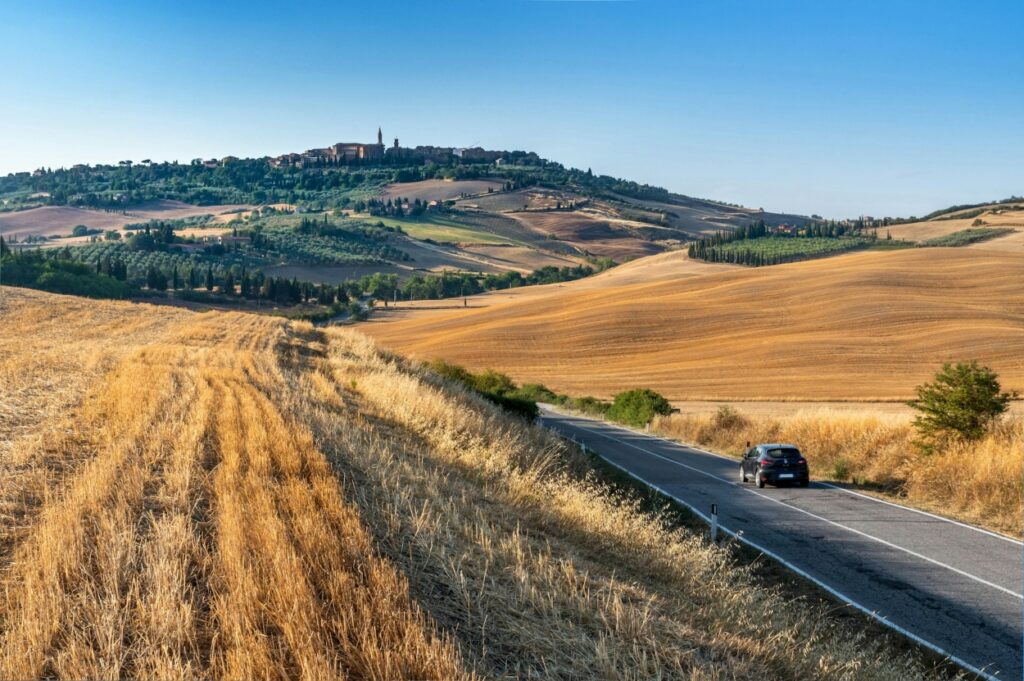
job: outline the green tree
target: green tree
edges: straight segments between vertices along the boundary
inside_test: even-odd
[[[668,415],[675,411],[664,397],[655,391],[648,389],[635,389],[617,394],[608,412],[608,417],[613,420],[639,427],[648,424],[657,415]]]
[[[1007,410],[1009,402],[1017,396],[1015,392],[1003,392],[996,373],[989,368],[972,362],[945,363],[932,382],[925,383],[917,387],[917,399],[908,402],[909,406],[920,412],[913,422],[920,436],[918,443],[926,452],[948,439],[973,440],[982,437],[990,425]]]

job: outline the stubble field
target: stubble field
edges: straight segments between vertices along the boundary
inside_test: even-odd
[[[638,386],[654,388],[672,400],[853,401],[898,401],[911,398],[914,387],[931,376],[945,361],[976,359],[995,368],[1006,387],[1024,391],[1024,288],[1020,287],[1024,262],[1019,255],[976,249],[914,249],[894,252],[868,252],[764,268],[730,268],[718,271],[695,268],[693,275],[658,275],[660,267],[649,267],[643,276],[628,277],[631,268],[645,266],[645,259],[626,266],[618,279],[610,272],[593,279],[540,289],[490,305],[482,302],[465,310],[409,311],[389,322],[386,317],[362,327],[385,345],[426,360],[438,357],[479,370],[489,368],[505,371],[521,382],[538,382],[563,393],[604,397]]]
[[[639,678],[928,679],[927,667],[884,637],[869,636],[822,605],[785,599],[721,549],[624,499],[586,474],[588,462],[547,433],[502,414],[497,408],[376,347],[364,336],[236,313],[195,313],[143,305],[91,301],[0,287],[5,398],[0,433],[0,678],[318,679]]]

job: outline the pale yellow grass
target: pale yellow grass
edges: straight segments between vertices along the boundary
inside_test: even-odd
[[[46,482],[34,496],[12,499],[0,521],[8,540],[0,545],[0,678],[323,679],[595,678],[616,679],[927,679],[925,666],[883,637],[870,637],[816,604],[786,600],[733,561],[731,553],[642,510],[587,476],[587,461],[546,432],[503,415],[497,408],[375,348],[365,336],[241,314],[193,313],[120,303],[96,303],[32,292],[6,297],[5,332],[27,348],[53,334],[64,309],[69,315],[62,339],[74,358],[79,336],[89,345],[89,305],[96,305],[98,323],[122,313],[127,326],[160,320],[137,338],[116,333],[121,354],[58,402],[28,391],[12,405],[16,414],[41,405],[74,418],[37,421],[29,439],[20,425],[17,448],[1,450],[11,488],[34,488],[24,481],[37,477]],[[81,362],[49,369],[58,374],[80,372]]]
[[[607,397],[626,389],[649,386],[675,401],[710,399],[909,400],[915,386],[930,378],[944,361],[976,359],[995,368],[1006,387],[1024,391],[1024,256],[969,249],[916,249],[897,252],[866,252],[766,268],[739,268],[694,276],[621,283],[612,277],[554,287],[489,307],[419,312],[394,322],[370,323],[362,328],[388,346],[423,359],[441,358],[479,370],[491,368],[507,372],[520,382],[541,382],[562,393]]]
[[[406,579],[376,553],[373,542],[354,507],[343,499],[336,477],[306,428],[287,409],[289,376],[307,369],[292,347],[315,354],[317,348],[280,320],[239,315],[189,315],[164,309],[100,303],[105,310],[120,307],[129,321],[137,311],[173,322],[156,341],[138,344],[119,338],[131,351],[85,394],[72,426],[38,439],[45,451],[36,456],[9,456],[36,461],[35,468],[67,469],[42,496],[39,509],[15,508],[1,519],[11,541],[0,552],[4,586],[0,609],[0,678],[366,678],[467,678],[455,647],[440,637],[408,595]],[[77,300],[26,292],[14,306],[16,318],[29,319]],[[38,339],[32,325],[19,327],[19,341],[29,346]],[[12,467],[9,482],[38,475],[32,467]]]
[[[1013,416],[1005,418],[983,440],[946,446],[926,456],[913,444],[916,436],[910,415],[873,412],[841,412],[829,409],[802,409],[773,416],[749,414],[740,406],[735,419],[713,414],[680,414],[656,418],[653,429],[670,437],[703,445],[739,457],[747,442],[786,442],[798,445],[808,458],[812,478],[857,484],[905,503],[1021,537],[1024,527],[1024,418]]]
[[[974,217],[941,220],[937,219],[893,226],[879,229],[880,236],[884,236],[887,231],[895,238],[909,241],[924,241],[972,228],[975,221],[979,219],[985,223],[981,227],[1008,227],[1024,231],[1024,211],[999,210],[996,212],[991,210]],[[973,246],[999,250],[1002,246],[1002,241],[1009,237],[1003,237],[982,243]]]

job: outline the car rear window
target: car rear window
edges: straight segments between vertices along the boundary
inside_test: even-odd
[[[767,450],[767,454],[772,458],[792,458],[801,456],[799,450],[795,448],[773,448]]]

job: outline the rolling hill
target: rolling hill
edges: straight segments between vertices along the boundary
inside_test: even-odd
[[[360,334],[242,313],[193,313],[141,304],[97,301],[0,286],[3,395],[0,406],[0,678],[210,678],[489,679],[786,678],[907,680],[933,678],[926,663],[912,650],[794,585],[766,584],[758,568],[741,565],[729,546],[715,546],[668,514],[653,515],[594,477],[589,459],[545,430],[509,416],[490,403],[374,346]]]
[[[587,280],[536,289],[489,305],[496,293],[475,298],[467,310],[405,310],[392,319],[367,323],[364,330],[386,345],[421,358],[439,357],[477,369],[492,368],[507,372],[521,382],[538,382],[565,393],[604,396],[635,386],[650,387],[675,400],[713,399],[816,400],[903,400],[945,360],[977,359],[993,365],[1009,388],[1024,389],[1024,289],[1020,286],[1023,261],[1018,255],[987,250],[934,248],[862,253],[765,268],[709,270],[690,262],[691,275],[674,274],[664,263],[685,263],[680,254],[654,256],[662,266],[649,266],[643,259]]]

